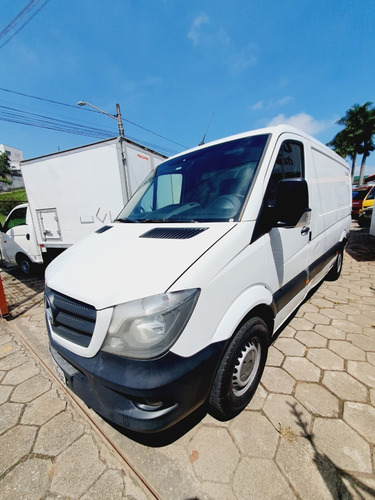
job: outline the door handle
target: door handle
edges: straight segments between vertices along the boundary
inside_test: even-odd
[[[305,235],[309,233],[310,229],[308,226],[303,226],[301,230],[301,235]]]

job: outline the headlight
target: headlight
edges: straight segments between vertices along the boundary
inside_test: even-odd
[[[121,356],[144,359],[156,357],[167,351],[181,334],[191,315],[199,295],[199,288],[161,294],[118,305],[114,309],[110,326],[102,348],[103,351]]]

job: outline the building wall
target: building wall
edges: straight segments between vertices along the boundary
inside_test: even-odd
[[[3,144],[0,144],[0,153],[4,153],[5,151],[8,155],[10,160],[11,171],[20,171],[20,163],[23,159],[23,153],[22,151],[12,147],[7,146]]]

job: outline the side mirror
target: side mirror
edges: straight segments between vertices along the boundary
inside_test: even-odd
[[[306,180],[302,178],[293,178],[289,179],[284,179],[279,182],[276,196],[275,213],[276,225],[280,227],[293,227],[305,225],[309,223],[310,214],[311,210],[309,206],[308,186]]]

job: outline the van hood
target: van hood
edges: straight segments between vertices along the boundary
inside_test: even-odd
[[[69,248],[49,265],[46,271],[46,285],[63,294],[92,305],[98,310],[167,291],[176,280],[204,253],[228,232],[235,227],[237,223],[230,222],[226,223],[188,224],[181,225],[159,224],[131,224],[117,223],[103,228]]]

